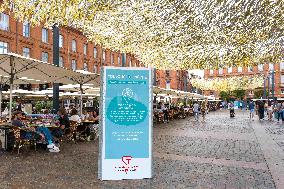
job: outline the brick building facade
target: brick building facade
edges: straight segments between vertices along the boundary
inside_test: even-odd
[[[204,78],[206,79],[211,78],[222,77],[243,76],[263,75],[265,79],[265,84],[264,83],[262,88],[257,89],[253,90],[248,90],[246,93],[246,97],[250,98],[254,98],[254,91],[257,90],[264,90],[264,85],[265,85],[265,86],[268,92],[268,86],[270,92],[268,97],[272,97],[272,90],[273,90],[272,86],[273,76],[274,78],[274,96],[279,98],[283,98],[284,96],[284,62],[280,62],[282,63],[272,64],[273,63],[267,64],[260,64],[255,66],[249,67],[235,67],[227,68],[216,70],[212,70],[206,69],[204,72]],[[218,96],[218,93],[214,91],[206,91],[205,94],[208,95],[214,95]]]
[[[62,27],[60,30],[59,44],[60,48],[60,52],[59,65],[74,70],[86,70],[92,72],[99,73],[101,66],[115,66],[136,67],[140,67],[144,66],[134,55],[126,54],[108,49],[104,49],[100,46],[92,42],[88,41],[86,37],[79,31],[68,27]],[[53,33],[51,29],[47,29],[42,26],[31,27],[28,23],[22,23],[14,19],[12,15],[2,13],[0,20],[0,53],[12,52],[28,57],[52,63],[53,57]],[[156,70],[156,82],[154,82],[157,86],[165,88],[170,86],[171,89],[185,90],[188,91],[187,76],[187,71],[172,71]],[[36,85],[32,87],[40,87]]]

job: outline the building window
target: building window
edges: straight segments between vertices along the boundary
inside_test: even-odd
[[[242,72],[242,67],[238,67],[238,71],[239,73]]]
[[[84,68],[84,71],[88,71],[88,66],[86,62],[85,62],[83,66],[84,66],[83,70]]]
[[[264,69],[264,65],[263,64],[259,64],[258,67],[258,71],[261,71],[261,73]]]
[[[166,77],[169,77],[170,75],[170,71],[168,70],[165,71]]]
[[[29,22],[24,22],[23,25],[23,36],[26,37],[30,37],[30,26]]]
[[[115,55],[111,54],[111,64],[114,64],[114,56]]]
[[[213,75],[214,74],[214,70],[210,70],[210,75]]]
[[[46,52],[42,52],[42,61],[44,62],[48,62],[48,53]]]
[[[72,48],[71,46],[72,52],[76,52],[76,40],[74,38],[72,41]]]
[[[118,56],[118,65],[120,65],[120,56]]]
[[[132,61],[130,59],[129,63],[129,67],[132,67]]]
[[[61,55],[59,58],[59,65],[60,67],[64,67],[64,63],[63,58]]]
[[[284,62],[281,62],[280,65],[280,70],[284,70]]]
[[[218,72],[219,72],[219,75],[222,75],[223,73],[223,68],[220,68]]]
[[[62,48],[63,48],[64,38],[62,35],[59,35],[59,47]]]
[[[48,29],[44,28],[42,28],[42,42],[47,43],[48,43]]]
[[[281,94],[284,94],[284,89],[281,89]]]
[[[103,62],[105,62],[106,58],[106,52],[107,51],[103,50],[103,56],[102,54]]]
[[[281,75],[281,84],[284,84],[284,75]],[[272,80],[272,79],[271,78],[271,80]]]
[[[97,71],[97,65],[94,65],[94,69],[93,72],[96,73],[97,73],[98,69]]]
[[[251,66],[248,67],[248,72],[253,72],[253,67]]]
[[[229,67],[228,69],[228,73],[232,73],[232,67]]]
[[[98,48],[94,47],[94,58],[97,58],[97,49]]]
[[[171,81],[166,81],[166,89],[171,89],[170,82]]]
[[[84,44],[84,54],[86,57],[87,53],[87,44]]]
[[[23,47],[23,56],[29,58],[30,58],[30,48],[25,47],[24,49]]]
[[[0,41],[0,53],[8,53],[8,43]]]
[[[1,13],[0,24],[0,29],[8,31],[9,29],[9,16],[7,14]]]
[[[274,64],[270,63],[269,64],[269,68],[270,72],[272,70],[274,70]]]
[[[72,60],[71,65],[72,70],[75,71],[77,68],[77,64],[76,60]]]

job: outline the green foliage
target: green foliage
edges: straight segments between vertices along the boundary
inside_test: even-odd
[[[246,91],[241,89],[239,89],[234,91],[233,90],[233,95],[238,99],[243,100],[243,99],[245,95]]]
[[[221,91],[219,95],[222,100],[224,100],[229,101],[230,97],[230,93],[229,92]]]
[[[254,98],[259,99],[262,97],[263,97],[263,92],[265,91],[261,90],[255,90],[254,93]],[[268,92],[266,89],[266,96],[268,96]]]
[[[35,108],[38,113],[39,113],[43,110],[41,109],[51,109],[52,107],[52,101],[37,101],[35,105]]]
[[[12,101],[12,110],[16,108],[17,104],[15,101]],[[10,102],[8,102],[7,104],[8,110],[10,106]]]

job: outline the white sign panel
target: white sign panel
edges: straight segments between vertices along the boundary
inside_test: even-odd
[[[104,67],[101,73],[101,79],[102,83],[101,88],[101,105],[100,109],[101,115],[100,155],[99,160],[99,178],[103,180],[139,179],[148,178],[152,178],[152,70],[147,68],[128,68]]]

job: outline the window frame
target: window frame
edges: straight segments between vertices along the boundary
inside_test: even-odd
[[[113,66],[114,62],[114,54],[111,54],[111,63]]]
[[[83,49],[83,53],[86,57],[87,55],[87,51],[88,47],[86,43],[84,43]]]
[[[118,57],[118,62],[117,62],[119,66],[121,64],[121,60],[119,55]]]
[[[249,73],[253,72],[253,67],[252,66],[248,66],[247,70],[248,68],[248,72],[251,72]]]
[[[281,84],[284,84],[284,75],[282,75],[281,74],[280,79]],[[271,80],[272,80],[272,79],[271,78]]]
[[[9,43],[4,41],[0,41],[0,53],[7,53],[9,52]],[[6,49],[6,52],[5,51]]]
[[[237,70],[238,68],[238,73],[239,73],[243,72],[243,67],[238,67]]]
[[[48,29],[44,28],[42,28],[42,42],[44,43],[48,43],[49,38],[48,33]]]
[[[98,55],[97,47],[94,47],[93,51],[94,55],[95,60],[96,59]]]
[[[77,60],[73,59],[71,61],[71,68],[74,72],[77,68]],[[75,67],[74,69],[74,64],[72,63],[75,63]]]
[[[96,64],[94,64],[93,69],[93,73],[98,73],[98,68]]]
[[[273,71],[274,69],[274,64],[270,63],[269,64],[269,71]],[[272,70],[271,68],[272,66]]]
[[[10,22],[10,16],[8,14],[2,13],[0,15],[0,29],[5,31],[9,31],[10,25],[9,20]]]
[[[31,30],[30,23],[26,21],[23,23],[23,36],[29,38],[30,36],[30,28]]]
[[[85,62],[83,64],[83,69],[84,71],[88,71],[88,64],[89,63]]]
[[[230,67],[227,69],[228,73],[232,73],[233,71],[233,67]]]
[[[60,34],[59,37],[59,48],[63,48],[64,46],[64,36]]]
[[[73,52],[77,52],[77,41],[74,39],[72,39],[71,44],[71,51]]]
[[[49,60],[49,56],[48,52],[44,52],[43,50],[41,60],[43,62],[47,62],[47,64]],[[47,58],[47,61],[44,60],[44,58]]]
[[[61,67],[64,67],[64,60],[63,56],[59,56],[59,65],[57,66]],[[61,60],[62,60],[62,61],[61,62]]]
[[[102,56],[103,62],[107,61],[106,60],[106,51],[107,50],[103,49]]]
[[[258,71],[263,72],[264,71],[264,64],[258,64]],[[260,67],[260,66],[262,66]],[[261,69],[260,68],[261,68]]]
[[[31,50],[31,49],[27,47],[23,47],[23,56],[27,58],[30,58]],[[28,49],[28,51],[24,51],[27,50]],[[25,55],[29,54],[28,55],[28,56]]]

